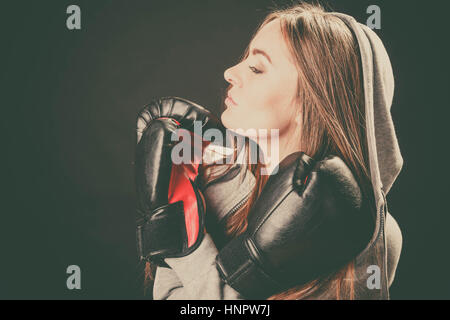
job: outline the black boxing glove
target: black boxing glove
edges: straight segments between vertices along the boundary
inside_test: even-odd
[[[138,143],[136,149],[135,172],[137,196],[137,210],[138,214],[136,236],[139,258],[143,260],[152,262],[160,266],[169,267],[163,260],[168,257],[179,257],[187,255],[198,247],[204,236],[204,222],[205,204],[197,184],[198,168],[202,153],[194,151],[201,156],[194,159],[193,163],[174,164],[171,157],[174,146],[179,143],[179,137],[174,139],[179,129],[194,130],[196,120],[202,129],[214,128],[223,131],[220,121],[207,110],[196,104],[185,99],[169,97],[153,101],[142,109],[139,114],[137,124]],[[201,139],[200,149],[206,144]],[[191,146],[197,144],[190,141]]]
[[[270,177],[250,213],[248,219],[248,226],[245,232],[231,240],[219,253],[216,258],[217,268],[224,282],[232,287],[247,299],[266,299],[272,295],[303,284],[340,269],[362,250],[369,241],[373,231],[374,224],[358,185],[350,170],[338,156],[330,156],[318,162],[302,152],[296,152],[285,158],[279,165],[278,173]]]
[[[171,118],[177,121],[181,128],[194,132],[195,127],[195,122],[198,121],[201,125],[203,130],[213,129],[218,130],[221,134],[225,135],[225,129],[218,118],[205,108],[189,100],[177,97],[166,97],[154,100],[147,104],[143,108],[139,113],[137,119],[137,141],[139,142],[143,133],[148,127],[152,120],[160,118]]]

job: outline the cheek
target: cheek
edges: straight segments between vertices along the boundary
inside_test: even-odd
[[[272,129],[280,129],[280,132],[288,126],[292,118],[294,106],[292,104],[292,98],[296,91],[281,81],[270,83],[270,86],[256,90],[252,100],[255,102],[253,110],[254,114],[250,116],[257,118],[263,128]]]
[[[256,81],[252,83],[247,82],[244,95],[240,96],[240,105],[225,109],[221,117],[224,126],[230,128],[255,129],[278,129],[282,131],[288,127],[291,121],[294,107],[292,105],[292,98],[295,93],[295,89],[292,83],[286,83],[286,79],[275,78],[273,77],[263,81]]]

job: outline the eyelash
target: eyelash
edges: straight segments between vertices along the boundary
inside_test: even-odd
[[[249,68],[253,73],[258,74],[262,73],[263,72],[259,70],[252,66],[249,66]]]

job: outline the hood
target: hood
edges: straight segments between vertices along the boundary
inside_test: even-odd
[[[376,203],[378,208],[383,204],[383,192],[386,196],[400,172],[403,165],[403,159],[399,148],[391,113],[391,109],[394,92],[394,79],[393,72],[389,57],[383,44],[377,34],[365,25],[358,22],[351,16],[342,13],[334,12],[329,12],[343,20],[354,34],[358,42],[361,57],[365,97],[366,131],[367,136],[371,178],[375,196]]]

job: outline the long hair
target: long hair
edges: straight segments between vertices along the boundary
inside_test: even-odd
[[[313,4],[302,1],[285,9],[273,9],[253,32],[252,40],[259,30],[271,21],[276,20],[280,22],[283,37],[295,61],[298,73],[296,105],[302,112],[301,124],[302,131],[300,144],[303,152],[315,159],[320,159],[331,153],[340,157],[348,166],[358,182],[364,197],[373,202],[373,192],[370,177],[365,122],[365,110],[361,59],[357,41],[352,32],[341,19],[329,13],[318,3]],[[269,300],[283,299],[288,300],[308,298],[326,288],[333,288],[335,294],[329,295],[337,299],[354,299],[355,262],[353,258],[342,268],[328,275],[271,296]],[[248,214],[263,188],[269,176],[259,174],[262,164],[248,164],[256,179],[256,184],[247,204],[226,219],[226,233],[233,238],[246,230]],[[248,46],[240,60],[247,59],[249,52]],[[216,178],[205,176],[206,181]],[[207,172],[204,165],[202,172]]]

